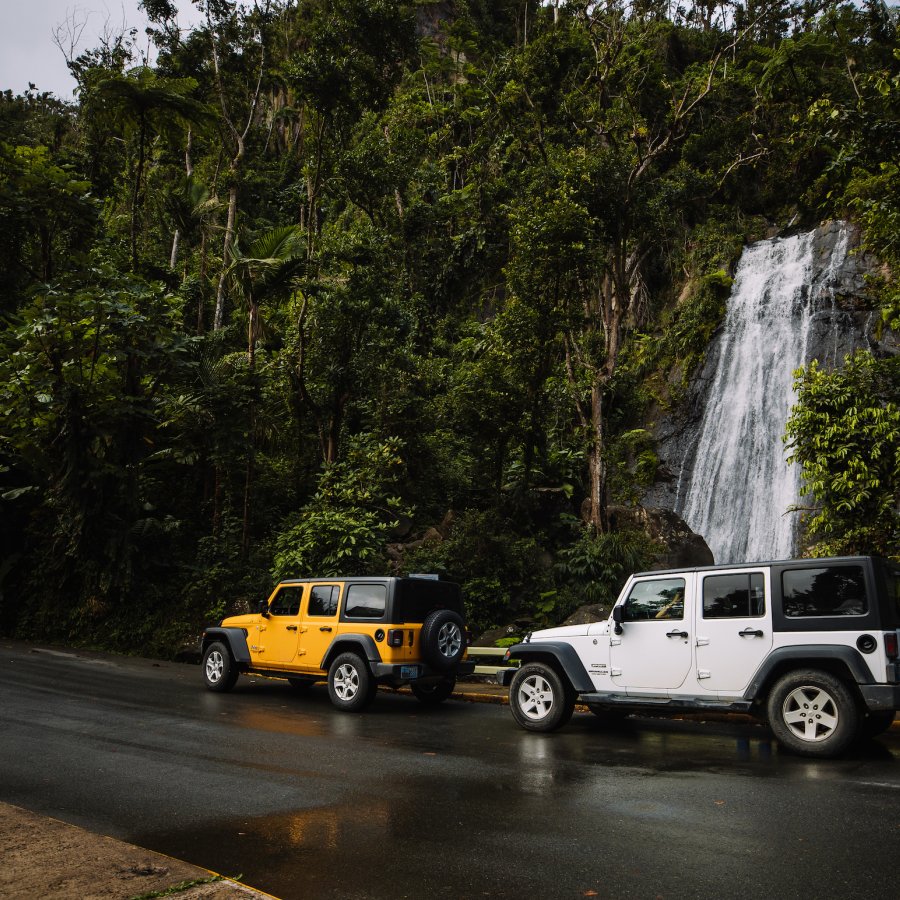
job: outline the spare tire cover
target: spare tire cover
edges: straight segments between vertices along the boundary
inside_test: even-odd
[[[466,648],[466,638],[464,624],[461,616],[452,610],[440,609],[430,612],[423,624],[420,637],[424,659],[439,671],[447,672],[455,668],[462,659]]]

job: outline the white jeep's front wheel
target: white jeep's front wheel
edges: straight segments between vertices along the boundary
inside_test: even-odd
[[[520,726],[531,731],[546,732],[558,729],[570,719],[574,709],[575,693],[566,678],[549,665],[537,662],[523,665],[514,676],[510,686],[509,701],[512,714]]]

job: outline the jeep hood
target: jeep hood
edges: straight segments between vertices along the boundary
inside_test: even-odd
[[[232,616],[223,619],[220,627],[245,627],[258,624],[259,618],[259,614],[246,614],[242,615]]]
[[[531,642],[540,641],[549,641],[587,635],[594,623],[580,625],[564,626],[536,631],[531,634]]]

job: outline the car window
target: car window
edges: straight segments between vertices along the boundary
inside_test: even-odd
[[[672,619],[679,620],[684,618],[685,580],[680,578],[668,578],[637,582],[633,587],[625,604],[624,621],[629,622]]]
[[[864,615],[868,610],[864,570],[857,564],[784,570],[782,574],[782,585],[784,614],[789,617],[842,616]]]
[[[382,584],[356,584],[350,586],[347,590],[345,608],[345,615],[349,618],[380,618],[384,614],[386,606],[386,586]]]
[[[269,614],[277,616],[289,616],[298,615],[299,611],[303,588],[299,585],[297,586],[286,586],[281,588],[273,599],[269,607]]]
[[[758,617],[765,614],[764,578],[762,573],[743,573],[709,576],[703,579],[703,619],[747,617]]]
[[[311,589],[308,605],[308,616],[333,616],[337,613],[340,591],[339,585],[314,585]]]

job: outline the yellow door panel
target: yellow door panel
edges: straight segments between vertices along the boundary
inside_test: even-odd
[[[301,609],[298,650],[295,665],[298,670],[321,673],[320,664],[337,632],[342,589],[341,582],[310,584]]]
[[[301,623],[300,612],[306,585],[283,585],[275,593],[269,603],[269,617],[260,623],[258,665],[279,668],[292,665],[297,654]]]

